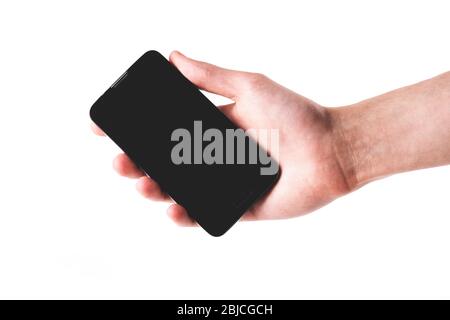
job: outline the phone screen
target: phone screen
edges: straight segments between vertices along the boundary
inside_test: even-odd
[[[277,179],[278,173],[270,174],[261,174],[261,170],[265,165],[258,161],[250,161],[250,151],[243,159],[239,153],[239,135],[232,135],[238,128],[207,99],[204,95],[158,52],[150,50],[134,63],[93,105],[90,113],[92,119],[143,171],[160,185],[162,189],[187,210],[188,214],[211,235],[219,236],[226,232],[260,196],[264,194]],[[246,135],[246,150],[253,150],[257,143]]]

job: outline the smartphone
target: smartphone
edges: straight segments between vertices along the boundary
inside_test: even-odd
[[[90,111],[91,118],[129,157],[142,171],[158,183],[162,189],[176,202],[184,207],[190,216],[204,229],[213,236],[221,236],[246,212],[253,203],[266,193],[277,180],[280,170],[270,174],[262,174],[263,168],[267,167],[268,161],[252,160],[249,153],[243,157],[239,153],[242,149],[242,130],[234,124],[194,85],[177,70],[172,64],[156,51],[148,51],[117,79],[105,93],[95,102]],[[245,135],[245,147],[252,150],[259,146],[250,136]],[[268,155],[271,166],[276,160]]]

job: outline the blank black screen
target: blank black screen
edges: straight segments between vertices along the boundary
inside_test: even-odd
[[[203,132],[209,128],[219,129],[225,138],[225,129],[236,129],[235,125],[214,106],[207,98],[158,52],[150,50],[134,63],[115,84],[108,89],[96,102],[91,109],[91,118],[139,167],[153,179],[178,203],[185,207],[191,217],[199,223],[206,231],[215,236],[221,235],[233,225],[257,198],[274,183],[276,176],[264,176],[260,174],[261,164],[173,164],[171,157],[172,148],[179,142],[171,140],[172,132],[179,127],[191,131],[192,143],[194,138],[194,121],[202,121]],[[210,142],[202,142],[205,147]],[[193,160],[193,149],[191,153]]]

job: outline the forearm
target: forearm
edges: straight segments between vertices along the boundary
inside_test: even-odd
[[[450,164],[450,71],[437,77],[372,98],[347,107],[335,108],[330,110],[335,148],[337,157],[350,188],[356,188],[372,180],[395,173],[436,166]]]

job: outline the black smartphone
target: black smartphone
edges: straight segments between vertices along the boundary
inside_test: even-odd
[[[262,161],[261,148],[249,135],[245,135],[245,150],[259,150],[257,159],[249,152],[242,156],[242,130],[237,127],[208,99],[164,57],[156,51],[148,51],[117,79],[109,89],[95,102],[90,111],[91,118],[124,152],[176,202],[184,207],[192,218],[212,236],[222,236],[249,208],[260,197],[277,181],[280,170],[263,175],[263,171],[269,164],[273,169],[275,161],[270,155]]]

